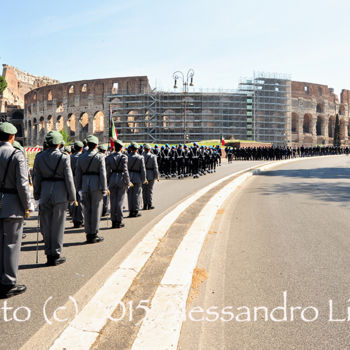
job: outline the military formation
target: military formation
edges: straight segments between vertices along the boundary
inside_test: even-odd
[[[182,179],[189,176],[196,178],[202,175],[215,172],[217,166],[221,165],[221,148],[217,146],[200,146],[196,143],[190,146],[180,144],[176,146],[151,146],[147,144],[141,146],[133,141],[126,149],[120,140],[115,140],[109,151],[105,145],[100,145],[97,136],[89,135],[83,142],[77,141],[71,146],[65,146],[62,134],[56,131],[51,131],[46,135],[43,150],[36,155],[32,172],[30,172],[23,148],[15,139],[17,128],[9,122],[0,123],[0,298],[6,298],[25,292],[27,286],[17,284],[18,264],[22,238],[24,221],[35,210],[32,195],[37,206],[41,233],[43,237],[48,266],[57,266],[67,261],[62,254],[64,232],[67,213],[71,216],[75,228],[84,227],[87,245],[102,242],[104,238],[99,235],[100,218],[107,214],[109,208],[112,228],[117,229],[125,226],[123,222],[124,202],[127,197],[129,217],[134,218],[141,215],[140,210],[154,210],[153,195],[154,183],[161,177],[167,179],[175,177]],[[349,149],[329,147],[323,148],[302,148],[294,150],[289,148],[255,148],[235,149],[227,147],[226,154],[228,160],[284,159],[293,157],[349,153]]]
[[[225,150],[228,159],[228,163],[234,160],[245,160],[249,161],[256,160],[278,160],[294,158],[299,157],[304,157],[319,156],[328,155],[349,154],[349,148],[335,147],[300,147],[296,148],[286,147],[252,147],[242,148],[226,147]]]

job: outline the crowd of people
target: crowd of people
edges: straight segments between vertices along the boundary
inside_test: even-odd
[[[36,155],[32,172],[29,172],[24,150],[19,143],[15,141],[16,127],[10,123],[4,121],[0,126],[0,298],[6,298],[25,292],[26,286],[17,284],[18,263],[23,231],[23,221],[35,208],[32,198],[32,194],[39,210],[40,228],[43,237],[48,266],[57,266],[67,261],[62,254],[63,240],[67,211],[71,216],[75,228],[84,227],[87,244],[103,242],[103,237],[98,234],[101,217],[107,214],[109,209],[113,229],[124,227],[123,217],[124,201],[127,196],[129,217],[133,218],[141,215],[140,210],[154,210],[153,195],[153,184],[162,176],[166,179],[177,177],[181,179],[190,176],[197,178],[202,175],[215,172],[217,166],[221,165],[222,149],[218,146],[200,146],[195,142],[191,146],[179,144],[175,146],[140,145],[133,141],[126,149],[120,140],[114,140],[110,149],[100,143],[96,136],[90,135],[82,142],[76,140],[72,146],[65,146],[62,134],[56,131],[51,131],[46,135],[43,150]],[[229,162],[233,160],[276,160],[294,157],[349,153],[349,148],[323,147],[293,149],[277,147],[263,148],[236,148],[226,147],[225,151]],[[30,183],[33,187],[33,194],[30,188]]]
[[[328,147],[322,147],[318,146],[314,147],[305,147],[300,147],[295,148],[287,147],[252,147],[242,148],[226,147],[225,152],[229,162],[236,160],[278,160],[294,158],[299,157],[304,157],[321,156],[328,155],[349,154],[349,148],[326,146]]]

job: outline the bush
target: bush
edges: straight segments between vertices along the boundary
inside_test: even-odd
[[[0,94],[6,89],[7,85],[7,83],[4,77],[0,76]]]

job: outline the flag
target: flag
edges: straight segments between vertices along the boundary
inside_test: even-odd
[[[111,145],[111,149],[115,148],[114,147],[114,139],[115,141],[118,137],[117,130],[116,130],[114,122],[112,118],[110,118],[109,132],[109,136]]]
[[[223,147],[226,143],[222,135],[221,134],[220,141],[221,139],[221,144]]]

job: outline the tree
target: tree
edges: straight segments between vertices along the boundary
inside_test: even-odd
[[[336,114],[335,126],[334,133],[333,145],[336,147],[339,147],[340,145],[340,123],[339,116],[340,115]]]
[[[73,138],[70,136],[66,128],[63,128],[60,132],[66,145],[68,145],[74,142]]]
[[[0,94],[2,94],[2,93],[6,88],[7,87],[7,83],[4,77],[0,76]]]

